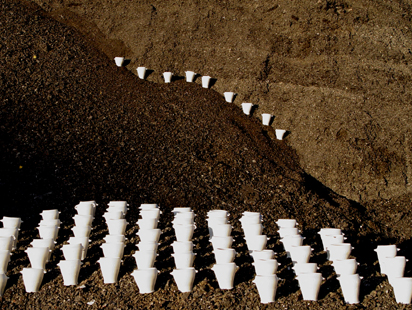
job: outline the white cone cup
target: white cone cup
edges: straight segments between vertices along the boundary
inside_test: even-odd
[[[186,212],[192,212],[192,209],[189,207],[177,207],[173,209],[172,212],[175,217],[177,213]]]
[[[267,240],[268,239],[266,235],[254,235],[256,236],[252,236],[246,237],[246,244],[249,251],[261,251],[266,248]]]
[[[90,215],[94,217],[95,213],[95,204],[91,203],[81,203],[75,206],[76,212],[77,210],[78,215]]]
[[[246,224],[242,226],[243,231],[246,239],[257,235],[261,235],[263,231],[263,225],[261,224]]]
[[[277,140],[283,140],[283,138],[286,132],[286,130],[280,129],[275,129],[275,132]]]
[[[28,268],[24,268],[21,272],[22,274],[26,292],[29,293],[34,292],[38,292],[40,288],[44,275],[45,272],[44,269]]]
[[[183,269],[193,267],[193,263],[195,258],[195,254],[193,253],[188,252],[186,253],[175,253],[171,255],[173,256],[176,268],[177,269]]]
[[[342,275],[338,277],[344,298],[346,303],[350,304],[354,304],[359,303],[359,291],[360,287],[361,279],[358,274],[353,274],[349,275]]]
[[[82,251],[81,260],[84,260],[87,255],[88,245],[89,247],[89,241],[88,237],[70,237],[68,241],[71,245],[77,244],[81,244],[82,246]]]
[[[192,239],[195,227],[193,224],[187,225],[181,224],[177,224],[179,225],[175,225],[174,228],[176,236],[177,241],[191,241]]]
[[[212,244],[213,250],[215,251],[219,248],[229,248],[231,247],[233,242],[233,238],[229,236],[227,237],[212,237],[210,240]]]
[[[143,203],[145,204],[141,204],[139,207],[140,210],[149,210],[158,209],[159,206],[157,204],[153,203]]]
[[[101,249],[102,247],[104,257],[120,258],[124,257],[123,256],[125,245],[124,243],[104,243],[101,245]]]
[[[39,226],[56,226],[60,228],[61,221],[58,219],[50,219],[46,220],[42,220],[39,222]]]
[[[78,244],[69,244],[63,245],[61,249],[63,253],[64,258],[69,261],[72,260],[78,260],[82,259],[83,247],[84,246],[80,243],[76,243]]]
[[[209,76],[202,76],[202,87],[205,88],[209,88],[211,77]]]
[[[408,304],[412,303],[411,302],[412,292],[412,278],[410,277],[403,277],[399,278],[393,278],[392,280],[392,284],[394,291],[395,298],[397,303]]]
[[[208,218],[219,217],[221,217],[228,218],[229,214],[229,212],[225,210],[213,209],[215,210],[209,210],[207,214]]]
[[[355,274],[357,269],[358,264],[356,261],[356,259],[347,259],[343,260],[335,260],[332,264],[335,270],[335,273],[338,275],[346,275]]]
[[[173,73],[171,72],[164,72],[163,74],[165,82],[166,83],[170,83],[172,78]]]
[[[96,208],[98,204],[97,205],[96,201],[92,200],[88,201],[80,201],[79,204],[78,203],[75,207],[85,204],[86,205],[92,204],[94,207],[95,208]]]
[[[375,250],[375,252],[377,252],[378,259],[379,261],[381,274],[386,274],[386,272],[383,265],[384,265],[383,262],[385,258],[395,257],[397,254],[397,249],[396,245],[379,245]]]
[[[298,235],[299,233],[299,232],[298,228],[294,227],[293,228],[287,227],[282,227],[284,228],[279,228],[278,232],[281,238],[283,238],[287,236],[294,235]]]
[[[75,223],[75,226],[85,227],[86,226],[91,226],[94,219],[95,218],[91,215],[80,215],[76,214],[73,218]]]
[[[174,220],[190,220],[192,224],[193,222],[195,217],[195,213],[193,211],[189,212],[182,212],[178,213],[174,216]]]
[[[303,246],[291,246],[290,248],[290,252],[291,260],[296,263],[308,263],[310,258],[312,249],[311,248],[309,245],[305,245]]]
[[[242,230],[244,226],[253,225],[257,225],[261,224],[261,218],[256,216],[243,216],[239,221],[241,222],[242,228]]]
[[[303,274],[299,274],[297,277],[299,284],[301,292],[302,292],[303,300],[308,300],[317,301],[321,283],[322,281],[322,275],[319,273],[305,273]]]
[[[161,231],[160,229],[142,229],[137,232],[137,234],[141,240],[139,241],[148,242],[159,242]]]
[[[125,233],[128,222],[124,219],[120,219],[116,220],[107,220],[106,223],[108,227],[109,234],[112,235],[124,235]]]
[[[157,252],[158,244],[157,242],[139,242],[137,245],[139,249],[139,251],[150,251]]]
[[[3,223],[3,227],[6,228],[20,228],[21,222],[22,224],[21,218],[15,217],[11,217],[3,216],[3,217],[0,221],[1,222]]]
[[[13,250],[16,246],[18,238],[19,230],[18,228],[0,228],[0,237],[8,237],[12,236],[12,248]]]
[[[216,264],[211,268],[214,272],[220,289],[233,289],[233,284],[236,271],[240,268],[234,263],[229,263],[227,264]]]
[[[138,77],[141,79],[145,79],[146,73],[147,68],[145,67],[138,67],[137,69]]]
[[[213,217],[208,219],[207,220],[208,224],[209,238],[212,238],[213,236],[213,227],[214,227],[218,225],[223,225],[228,224],[227,218],[225,217]]]
[[[278,219],[276,222],[279,228],[292,228],[296,227],[297,224],[295,219]]]
[[[190,267],[186,268],[181,268],[175,269],[170,273],[172,274],[177,285],[179,291],[183,293],[190,292],[192,291],[194,281],[196,273],[196,271],[193,267]]]
[[[109,207],[123,207],[123,208],[128,206],[129,204],[128,205],[127,201],[110,201],[108,204]]]
[[[191,71],[185,71],[186,77],[186,82],[193,82],[194,78],[196,74],[195,72]]]
[[[121,202],[118,202],[111,205],[110,204],[106,211],[107,212],[116,212],[120,211],[123,212],[124,215],[126,215],[128,210],[126,202],[123,202],[126,204],[121,204]]]
[[[251,264],[255,267],[255,272],[257,276],[261,276],[272,275],[276,273],[279,264],[278,263],[276,259],[259,259],[253,261],[255,262]]]
[[[0,297],[2,297],[6,286],[7,285],[7,281],[9,278],[3,273],[2,275],[0,272]]]
[[[233,92],[224,92],[224,95],[226,102],[232,103],[233,101],[233,100],[235,93]]]
[[[146,269],[137,269],[133,271],[132,276],[133,276],[141,294],[151,293],[154,292],[154,289],[158,273],[159,273],[157,269],[155,268],[148,268]]]
[[[175,218],[172,222],[172,226],[174,227],[176,225],[190,225],[194,224],[194,219],[192,219],[189,217],[183,218],[185,217],[175,217]],[[182,213],[180,214],[184,214],[186,213]],[[190,214],[189,212],[188,214]]]
[[[172,244],[174,254],[175,253],[184,253],[193,252],[193,242],[191,241],[174,241]]]
[[[123,212],[121,211],[113,210],[109,212],[105,212],[103,216],[104,217],[106,221],[111,220],[125,219],[125,216]]]
[[[45,269],[45,266],[48,260],[50,249],[47,247],[30,247],[25,250],[27,254],[30,261],[31,267],[31,268],[38,269]]]
[[[124,57],[116,57],[114,58],[116,66],[121,67],[122,67],[125,59]]]
[[[220,224],[218,225],[214,225],[211,227],[213,236],[220,237],[230,236],[232,231],[232,226],[229,224]]]
[[[75,237],[89,237],[91,232],[91,226],[75,226],[71,229],[73,232]]]
[[[102,257],[97,261],[100,265],[100,267],[104,281],[105,284],[113,283],[117,283],[118,274],[120,269],[121,258]]]
[[[138,269],[142,269],[153,268],[154,264],[155,261],[157,256],[156,252],[152,251],[136,251],[133,255],[133,256],[135,259]]]
[[[297,263],[299,264],[295,264],[292,268],[293,268],[296,275],[305,274],[309,274],[316,273],[318,268],[316,263]]]
[[[253,104],[251,103],[242,103],[242,108],[243,112],[247,115],[250,115],[251,110],[253,106]]]
[[[330,245],[333,244],[334,244],[344,243],[345,238],[344,235],[322,235],[322,242],[324,250],[325,251],[327,251],[328,250]]]
[[[138,225],[140,230],[156,229],[158,224],[158,220],[155,218],[148,218],[144,219],[140,219],[137,221],[137,225]]]
[[[124,235],[107,235],[102,239],[104,239],[106,243],[125,243],[126,238],[125,237]]]
[[[64,283],[64,286],[78,285],[78,279],[80,270],[81,262],[80,260],[62,260],[57,264],[60,268]]]
[[[262,124],[268,126],[270,123],[272,116],[271,114],[266,113],[262,113]]]
[[[39,214],[41,215],[43,220],[56,219],[60,218],[59,217],[60,212],[56,209],[53,209],[49,210],[44,210]]]
[[[49,247],[50,251],[47,260],[48,261],[50,260],[51,254],[55,247],[56,242],[51,238],[47,238],[49,239],[33,239],[31,243],[32,247]]]
[[[14,236],[1,236],[0,239],[0,250],[3,250],[12,251],[12,247],[14,242]]]
[[[8,272],[7,271],[8,264],[10,260],[11,252],[7,250],[0,250],[0,274],[4,274]]]
[[[267,304],[275,301],[278,279],[276,275],[272,274],[273,275],[264,275],[266,276],[260,275],[256,276],[252,283],[256,284],[260,298],[262,304]]]
[[[321,230],[317,233],[320,235],[322,242],[323,245],[324,243],[324,236],[327,235],[343,235],[341,229],[335,228],[321,228]],[[326,252],[325,246],[324,249]]]
[[[285,237],[280,240],[282,243],[284,247],[285,251],[290,252],[291,247],[294,246],[301,246],[304,238],[300,235],[291,235]]]
[[[392,286],[392,278],[399,278],[404,276],[404,272],[407,259],[403,256],[396,256],[392,258],[385,258],[383,262],[384,268],[385,271],[389,281]]]
[[[245,211],[243,212],[242,213],[242,217],[254,217],[256,216],[260,218],[261,220],[263,217],[260,212],[254,211]]]
[[[331,244],[328,248],[329,256],[329,260],[332,261],[339,260],[343,260],[348,258],[352,250],[352,247],[350,243],[342,243],[338,244]]]
[[[265,249],[261,251],[254,251],[250,252],[250,254],[255,262],[255,260],[264,259],[270,259],[274,258],[274,254],[273,250],[267,249]]]
[[[233,262],[235,258],[237,253],[236,253],[235,249],[231,248],[220,248],[218,249],[217,249],[213,252],[215,257],[216,264],[222,264],[231,263]]]
[[[149,210],[142,210],[140,211],[140,215],[143,220],[147,219],[154,218],[158,220],[160,219],[160,217],[161,211],[158,209],[153,209]]]

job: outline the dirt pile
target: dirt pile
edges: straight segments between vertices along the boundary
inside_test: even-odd
[[[251,102],[259,105],[256,116],[264,112],[276,115],[273,127],[289,129],[292,133],[287,142],[297,150],[302,165],[307,172],[338,193],[359,202],[391,198],[411,193],[411,114],[410,71],[412,35],[410,25],[412,11],[410,5],[404,1],[367,1],[345,0],[261,1],[257,2],[243,1],[132,1],[126,2],[97,0],[87,1],[35,1],[58,19],[79,29],[110,57],[123,55],[132,59],[128,68],[134,73],[137,66],[146,66],[158,72],[169,70],[181,75],[187,69],[218,79],[214,87],[218,92],[234,91],[240,94],[234,103]],[[151,75],[150,79],[160,82],[160,75]]]
[[[144,308],[234,308],[241,303],[250,309],[259,306],[257,291],[251,282],[255,274],[237,221],[244,210],[260,211],[264,217],[265,233],[271,238],[267,246],[280,253],[277,257],[282,264],[277,302],[270,307],[306,308],[290,269],[291,264],[280,244],[273,221],[281,217],[296,217],[307,238],[306,243],[315,246],[314,257],[327,279],[322,288],[319,303],[311,303],[312,307],[322,309],[343,307],[343,298],[337,291],[337,280],[320,247],[316,232],[319,227],[332,226],[340,227],[347,231],[349,240],[355,247],[353,254],[360,262],[359,272],[366,277],[362,298],[364,306],[371,308],[382,302],[386,307],[394,306],[394,298],[387,298],[388,284],[378,275],[372,250],[378,242],[405,241],[401,239],[387,239],[385,225],[375,223],[365,208],[336,194],[303,171],[294,150],[284,142],[275,140],[273,129],[262,126],[256,118],[247,117],[236,105],[226,103],[220,93],[186,82],[178,77],[172,84],[160,84],[140,80],[125,68],[117,68],[112,60],[92,46],[82,35],[45,15],[39,7],[25,2],[1,0],[0,34],[3,39],[0,48],[0,143],[0,191],[2,195],[2,214],[22,217],[24,221],[17,251],[13,254],[8,273],[10,280],[1,302],[3,308],[90,308],[120,308],[135,308],[137,304]],[[56,262],[63,258],[58,250],[54,251],[41,291],[36,294],[26,294],[19,271],[30,264],[24,250],[37,234],[34,228],[40,219],[36,213],[43,209],[56,208],[62,210],[62,225],[58,242],[58,248],[70,237],[74,205],[80,200],[96,199],[100,204],[93,230],[88,257],[82,268],[79,287],[64,287]],[[144,202],[159,202],[164,212],[160,225],[163,230],[156,267],[161,271],[154,294],[139,295],[130,273],[135,267],[132,255],[137,241],[135,221],[138,217],[137,206]],[[193,294],[179,294],[170,273],[174,266],[170,256],[173,235],[170,210],[177,206],[190,206],[198,215],[195,239],[197,257],[194,266],[199,270]],[[211,267],[214,262],[204,223],[205,212],[213,208],[229,209],[234,227],[235,248],[241,254],[235,259],[240,268],[235,280],[236,288],[225,293],[218,289]],[[124,199],[132,203],[128,218],[131,224],[127,231],[128,242],[118,285],[104,285],[96,260],[103,254],[99,247],[107,230],[102,218],[107,201]],[[400,244],[408,256],[407,241]]]

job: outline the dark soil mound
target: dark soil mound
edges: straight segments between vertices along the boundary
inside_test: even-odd
[[[385,294],[374,298],[388,288],[376,274],[372,249],[378,242],[388,242],[384,227],[373,222],[364,208],[336,194],[304,172],[293,149],[281,141],[275,140],[273,128],[262,126],[257,119],[248,117],[235,105],[226,103],[218,92],[185,82],[179,76],[172,84],[159,84],[141,80],[124,68],[117,68],[110,59],[90,45],[89,41],[72,29],[46,16],[39,7],[15,1],[1,0],[0,34],[3,39],[0,48],[0,144],[0,191],[2,195],[2,214],[22,217],[24,221],[17,251],[13,254],[8,273],[10,280],[4,296],[1,300],[3,308],[86,308],[91,301],[95,308],[181,308],[237,308],[240,301],[245,307],[256,308],[259,304],[257,292],[252,282],[253,272],[237,220],[243,210],[260,211],[264,217],[265,233],[272,238],[267,247],[281,251],[274,222],[278,217],[297,217],[308,243],[316,248],[314,259],[328,278],[322,289],[320,302],[311,304],[315,308],[340,308],[343,304],[342,296],[336,293],[337,281],[320,249],[316,231],[319,227],[334,226],[346,229],[350,241],[355,247],[353,254],[361,262],[360,271],[366,278],[362,304],[372,308],[378,300],[388,307],[395,302]],[[59,250],[54,251],[41,291],[36,294],[26,294],[19,271],[30,264],[23,250],[36,235],[34,228],[39,220],[38,212],[43,209],[59,208],[63,222],[58,243],[59,247],[69,237],[74,205],[80,200],[95,199],[100,203],[88,256],[81,272],[81,288],[64,287],[57,264],[61,257]],[[144,202],[158,202],[164,213],[160,226],[163,231],[156,268],[161,271],[154,294],[140,295],[130,274],[135,267],[131,254],[137,241],[135,221],[138,216],[138,205]],[[170,210],[178,206],[189,206],[197,212],[199,226],[195,237],[197,256],[195,266],[199,271],[193,294],[179,294],[169,272],[173,269],[170,243],[173,239]],[[231,211],[231,221],[234,226],[235,246],[240,255],[235,262],[241,267],[236,277],[234,290],[225,292],[219,290],[210,267],[214,262],[206,235],[204,218],[207,210],[221,208]],[[101,216],[108,200],[126,200],[132,204],[127,218],[131,224],[127,232],[129,238],[118,285],[104,285],[96,260],[102,255],[99,245],[107,231]],[[280,275],[285,279],[280,283],[277,303],[271,306],[284,305],[295,309],[308,307],[298,299],[299,292],[289,268],[291,264],[283,251],[278,258],[283,264]]]

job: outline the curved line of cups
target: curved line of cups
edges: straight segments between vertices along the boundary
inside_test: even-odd
[[[268,113],[262,113],[262,125],[269,126],[273,116]],[[242,110],[246,115],[250,115],[252,109],[254,105],[251,103],[242,103]],[[227,103],[233,103],[234,98],[237,94],[233,92],[224,92],[223,94]],[[139,79],[145,79],[146,77],[147,67],[139,67],[136,69]],[[185,71],[186,78],[186,82],[190,83],[194,81],[194,77],[198,74],[193,71]],[[203,88],[210,88],[210,82],[212,78],[209,76],[202,76],[201,79]],[[173,73],[169,71],[163,73],[163,76],[165,83],[171,83],[173,75]],[[281,129],[275,129],[276,137],[278,140],[282,140],[287,130]],[[114,59],[117,66],[121,67],[124,65],[125,59],[124,57],[115,57]]]

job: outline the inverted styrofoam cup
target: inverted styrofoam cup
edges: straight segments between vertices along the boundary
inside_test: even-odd
[[[349,275],[342,275],[338,277],[339,282],[342,289],[342,292],[346,303],[350,304],[354,304],[359,303],[359,291],[360,287],[361,279],[358,274],[353,274]]]
[[[232,231],[232,226],[229,224],[221,224],[217,225],[214,225],[211,227],[213,236],[219,237],[223,236],[230,236]]]
[[[296,275],[316,273],[318,268],[316,263],[297,263],[292,267]]]
[[[230,213],[226,210],[216,209],[214,209],[207,212],[207,214],[208,218],[219,217],[223,217],[228,218],[229,214]]]
[[[233,100],[235,93],[233,92],[224,92],[224,95],[226,102],[232,103],[233,101]]]
[[[155,229],[157,228],[158,223],[158,219],[156,218],[147,218],[143,219],[139,219],[136,224],[138,225],[140,230]]]
[[[161,213],[160,209],[154,208],[155,209],[145,210],[141,210],[139,214],[140,215],[142,219],[152,218],[156,218],[158,220],[160,219],[160,215]]]
[[[276,292],[277,288],[278,280],[277,276],[274,274],[270,274],[272,275],[257,275],[253,281],[256,285],[260,298],[260,300],[262,304],[266,304],[271,303],[275,301]]]
[[[317,301],[321,283],[322,281],[322,275],[319,273],[304,273],[297,275],[297,277],[301,292],[302,292],[303,300],[308,300]]]
[[[0,274],[4,274],[8,272],[7,271],[8,264],[10,260],[11,252],[7,250],[0,250]]]
[[[143,269],[152,268],[154,265],[155,260],[157,256],[157,253],[153,251],[136,251],[133,255],[133,256],[135,259],[138,269]]]
[[[164,72],[163,75],[165,82],[165,83],[169,83],[171,82],[173,73],[171,72]]]
[[[242,108],[243,112],[247,115],[250,115],[251,110],[253,106],[253,104],[251,103],[242,103]]]
[[[158,247],[158,243],[156,242],[142,242],[142,241],[138,243],[137,246],[139,249],[139,251],[151,251],[156,252]]]
[[[112,283],[117,283],[118,274],[120,269],[121,258],[106,257],[102,257],[97,261],[100,265],[100,267],[104,281],[105,284]]]
[[[114,58],[116,66],[121,67],[123,66],[125,58],[123,57],[116,57]]]
[[[8,237],[12,236],[12,249],[15,249],[18,238],[19,230],[18,228],[8,228],[2,227],[4,228],[0,228],[0,237]]]
[[[102,247],[104,257],[122,258],[123,256],[125,245],[124,243],[104,243],[101,245],[101,249]]]
[[[330,245],[333,244],[345,243],[344,242],[345,239],[344,235],[322,235],[322,237],[321,237],[324,250],[326,251],[328,250]]]
[[[404,257],[406,256],[396,256],[392,258],[385,258],[383,262],[384,268],[390,284],[392,285],[392,278],[399,278],[404,276],[404,272],[406,263],[408,260]]]
[[[24,268],[21,272],[22,274],[26,292],[29,293],[34,292],[38,292],[39,289],[45,273],[44,269],[32,268]]]
[[[61,221],[59,220],[61,219],[48,219],[46,220],[42,220],[39,222],[39,226],[56,226],[60,228]]]
[[[48,260],[50,249],[47,247],[30,247],[25,250],[27,254],[30,261],[31,267],[37,269],[45,269],[45,266]]]
[[[188,252],[184,253],[176,253],[172,254],[172,256],[174,259],[175,265],[177,269],[181,269],[193,267],[193,263],[196,255],[192,252]]]
[[[107,235],[102,239],[104,239],[106,243],[125,243],[126,237],[125,239],[125,235]]]
[[[290,249],[290,254],[291,260],[295,263],[308,263],[311,255],[312,250],[310,246],[308,245],[303,245],[301,246],[291,246]]]
[[[72,260],[82,260],[83,246],[81,243],[76,243],[78,244],[67,244],[63,245],[61,249],[63,253],[64,258],[69,261]]]
[[[0,251],[3,250],[5,250],[12,251],[12,247],[14,242],[14,236],[0,236]]]
[[[210,84],[211,77],[209,76],[202,76],[202,87],[205,88],[209,88]]]
[[[268,239],[266,235],[253,235],[255,236],[250,236],[246,237],[246,244],[249,251],[261,251],[266,247],[267,241]]]
[[[89,237],[91,232],[91,226],[75,226],[71,229],[73,232],[75,237]]]
[[[0,297],[2,297],[6,286],[7,284],[7,280],[9,279],[4,273],[0,273]]]
[[[177,285],[179,291],[183,293],[190,292],[192,291],[194,281],[196,273],[196,270],[192,267],[188,267],[186,268],[180,268],[174,269],[171,273]]]
[[[95,218],[91,215],[81,215],[77,214],[73,217],[75,224],[75,226],[79,226],[83,227],[87,226],[91,226],[94,219]]]
[[[161,232],[161,230],[159,229],[142,229],[137,232],[137,234],[141,240],[139,241],[148,242],[158,242],[160,238]]]
[[[81,215],[89,215],[94,216],[95,214],[96,207],[95,203],[89,202],[87,203],[81,203],[75,206],[75,208],[78,214]]]
[[[213,250],[215,251],[219,248],[229,248],[232,246],[233,238],[230,236],[226,236],[228,237],[213,237],[209,240],[212,244]]]
[[[216,264],[211,268],[214,272],[220,289],[232,289],[233,287],[234,278],[236,271],[240,268],[234,263],[228,263],[226,264]]]
[[[50,250],[47,260],[47,261],[49,260],[51,256],[51,252],[54,250],[56,242],[54,239],[50,238],[46,239],[33,239],[31,243],[32,247],[48,247]]]
[[[268,126],[270,123],[272,116],[271,114],[266,113],[262,113],[262,124]]]
[[[356,260],[357,259],[346,259],[344,260],[335,260],[332,264],[332,265],[334,268],[336,274],[339,275],[346,275],[355,274],[357,269],[358,264]]]
[[[247,239],[250,237],[256,236],[257,235],[261,235],[263,231],[263,225],[261,224],[243,224],[242,227],[246,240]]]
[[[3,217],[0,221],[1,222],[3,223],[3,227],[6,228],[20,228],[21,222],[22,224],[21,218],[17,217],[11,217],[3,216]]]
[[[81,262],[80,260],[61,260],[57,265],[59,266],[61,271],[65,287],[66,286],[77,285],[78,283],[78,279],[80,270]]]
[[[113,212],[122,211],[124,215],[126,215],[129,208],[127,208],[128,205],[126,201],[117,201],[115,202],[110,202],[113,204],[109,204],[109,206],[106,210],[106,212]]]
[[[147,268],[145,269],[137,269],[132,272],[132,276],[133,276],[141,294],[151,293],[154,292],[155,283],[159,272],[156,268]]]
[[[255,260],[264,259],[270,259],[274,258],[274,254],[275,254],[273,250],[269,249],[265,249],[261,251],[251,251],[250,254],[255,262]]]
[[[216,263],[219,264],[231,263],[233,262],[235,258],[237,253],[236,253],[235,249],[231,248],[218,248],[213,252],[214,254]]]
[[[271,275],[276,273],[279,264],[278,263],[276,259],[257,259],[251,264],[254,266],[256,275]]]
[[[147,68],[145,67],[138,67],[137,70],[138,77],[141,79],[145,79],[146,73]]]
[[[125,216],[123,212],[119,210],[112,210],[109,212],[105,212],[103,216],[107,222],[109,220],[125,219]]]
[[[304,238],[300,235],[290,235],[285,237],[280,240],[282,243],[284,247],[285,251],[290,252],[291,247],[294,246],[301,246]]]
[[[154,203],[144,203],[139,206],[140,211],[141,210],[150,210],[157,209],[159,208],[158,204]]]
[[[331,261],[339,260],[343,260],[348,258],[352,250],[352,247],[350,243],[340,243],[338,244],[332,244],[328,247],[329,259]]]
[[[397,278],[393,278],[392,280],[392,284],[394,291],[395,298],[397,303],[408,304],[412,303],[411,302],[412,292],[412,278],[410,277],[401,277]]]
[[[44,210],[39,214],[41,215],[43,220],[54,219],[58,219],[61,212],[60,212],[56,209],[52,209],[48,210]]]
[[[68,241],[70,245],[79,244],[83,245],[82,246],[82,249],[81,260],[84,260],[87,255],[88,245],[89,247],[89,241],[88,237],[70,237]]]
[[[278,219],[275,223],[277,224],[279,228],[292,228],[296,227],[297,223],[296,224],[296,219]]]
[[[186,82],[193,82],[194,78],[196,74],[195,72],[191,71],[185,71],[186,77]]]
[[[174,241],[172,244],[174,254],[175,253],[184,253],[193,252],[193,242],[191,241]]]
[[[174,217],[174,221],[185,220],[191,222],[189,223],[193,223],[195,217],[195,213],[192,211],[190,212],[182,212],[176,213]]]
[[[124,219],[119,219],[115,220],[107,220],[106,223],[108,227],[109,234],[112,235],[124,235],[125,233],[128,222]]]
[[[186,212],[192,212],[192,209],[189,207],[175,207],[172,211],[172,212],[175,217],[177,213]]]
[[[386,274],[385,267],[383,263],[385,258],[395,257],[397,254],[398,249],[397,249],[396,245],[379,245],[374,251],[376,252],[378,257],[380,268],[381,274]]]
[[[195,225],[193,224],[176,224],[178,225],[174,225],[174,228],[176,236],[177,241],[191,241],[192,239],[195,227]]]
[[[257,225],[261,224],[261,217],[259,216],[242,216],[239,221],[241,222],[242,228],[242,230],[244,226],[251,225]]]
[[[275,132],[277,140],[283,140],[283,138],[286,132],[286,130],[280,129],[275,129]]]
[[[298,235],[299,233],[299,232],[298,228],[294,227],[282,227],[284,228],[279,228],[278,232],[281,238],[283,238],[290,235]]]

